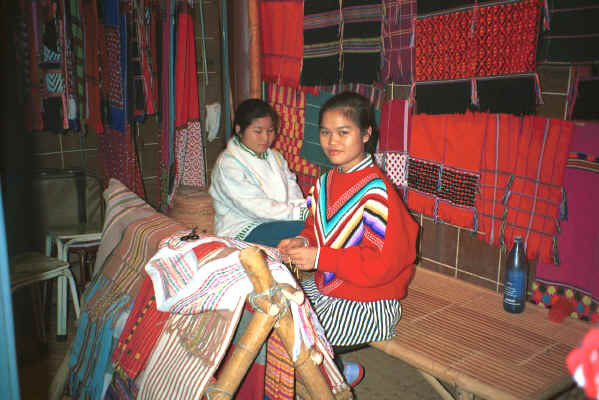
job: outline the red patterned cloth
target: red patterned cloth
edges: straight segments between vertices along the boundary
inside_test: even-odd
[[[375,155],[375,160],[377,164],[385,173],[396,187],[403,188],[407,185],[407,171],[408,149],[411,120],[410,105],[409,101],[403,100],[392,100],[383,103],[379,128],[379,142],[377,151]]]
[[[170,313],[160,312],[156,309],[153,286],[151,278],[146,275],[121,335],[112,354],[112,360],[116,368],[119,368],[131,378],[135,378],[144,367],[148,357],[162,331],[163,326]]]
[[[563,199],[562,183],[573,127],[573,122],[539,117],[518,117],[501,114],[488,114],[487,122],[483,134],[484,139],[482,151],[480,192],[476,201],[482,238],[489,243],[510,248],[515,236],[523,236],[528,258],[534,260],[538,258],[544,263],[551,263],[553,259],[554,237],[557,231],[559,212]]]
[[[478,113],[435,115],[419,114],[413,116],[409,145],[408,176],[408,188],[407,205],[411,209],[456,225],[469,228],[476,228],[474,201],[479,178],[480,152],[482,145],[481,129],[486,119],[486,114]]]
[[[262,71],[262,80],[271,81],[284,86],[298,87],[303,53],[303,0],[261,0],[260,5],[260,27]]]
[[[83,2],[83,21],[84,39],[85,43],[84,47],[85,77],[87,96],[87,102],[85,118],[86,122],[93,130],[97,134],[102,133],[104,129],[101,117],[100,76],[100,55],[104,53],[103,26],[99,22],[97,11],[97,0]]]
[[[314,178],[318,177],[318,166],[309,162],[300,156],[300,151],[304,137],[305,102],[305,94],[303,91],[269,82],[267,85],[266,99],[273,107],[280,117],[280,128],[279,133],[272,146],[281,153],[288,163],[290,170],[303,175]]]
[[[456,79],[530,72],[534,71],[538,28],[540,20],[540,6],[538,0],[524,0],[505,4],[476,7],[463,11],[418,19],[416,23],[416,80],[420,81]]]

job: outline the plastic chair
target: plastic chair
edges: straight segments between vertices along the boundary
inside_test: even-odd
[[[54,257],[49,257],[37,252],[30,252],[17,255],[11,258],[10,264],[11,270],[11,293],[22,287],[50,280],[57,279],[57,340],[66,340],[67,303],[67,281],[70,288],[73,304],[77,319],[80,314],[79,302],[76,285],[68,262]],[[45,344],[46,342],[45,325],[43,320],[45,301],[44,296],[39,297],[39,291],[33,289],[34,301],[34,313],[40,337]]]

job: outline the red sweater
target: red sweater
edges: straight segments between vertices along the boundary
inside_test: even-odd
[[[332,170],[320,177],[312,191],[311,210],[301,235],[308,239],[310,246],[320,246],[320,252],[315,275],[315,284],[324,295],[360,301],[375,301],[385,299],[399,299],[405,296],[407,286],[413,274],[418,226],[409,213],[395,189],[379,168],[373,165],[353,172],[343,173]]]

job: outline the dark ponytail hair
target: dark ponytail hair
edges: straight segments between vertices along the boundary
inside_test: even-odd
[[[372,128],[372,132],[369,140],[365,144],[365,152],[372,154],[376,151],[376,147],[378,139],[378,132],[375,121],[373,108],[367,98],[357,93],[351,92],[343,92],[327,100],[320,110],[319,117],[319,126],[322,122],[322,119],[325,112],[333,110],[341,110],[346,118],[354,122],[359,128],[362,136],[366,135],[368,128]]]
[[[236,110],[233,125],[233,134],[239,137],[254,120],[258,118],[269,117],[271,118],[276,131],[278,131],[279,123],[279,117],[278,115],[271,105],[264,101],[259,99],[247,99],[238,105]],[[235,127],[240,126],[240,132],[237,134]]]

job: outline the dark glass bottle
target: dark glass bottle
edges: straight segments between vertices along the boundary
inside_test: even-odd
[[[520,313],[524,310],[527,293],[527,286],[528,264],[524,248],[522,241],[522,237],[516,236],[514,240],[514,244],[508,256],[506,263],[503,303],[504,310],[513,313]]]

